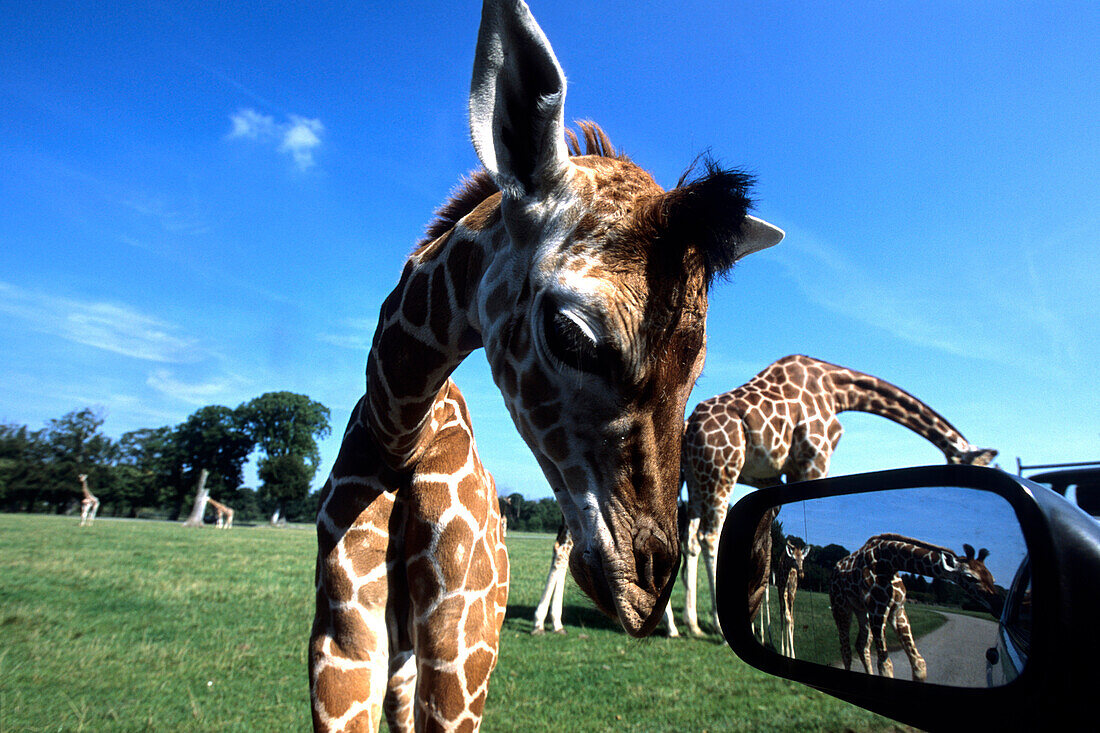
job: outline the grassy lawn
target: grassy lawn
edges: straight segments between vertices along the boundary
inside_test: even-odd
[[[315,548],[312,530],[236,527],[228,533],[208,528],[188,530],[170,523],[102,519],[82,530],[72,518],[0,514],[0,731],[295,731],[309,729],[305,652],[312,611],[311,587]],[[485,731],[634,730],[645,731],[894,730],[894,723],[799,685],[765,675],[741,663],[717,638],[631,640],[594,610],[570,579],[566,597],[567,636],[530,636],[531,618],[548,569],[551,535],[509,535],[513,572],[510,605],[484,723]],[[678,589],[673,605],[680,610],[683,596]]]

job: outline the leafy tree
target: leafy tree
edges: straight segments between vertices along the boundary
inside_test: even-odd
[[[264,502],[273,507],[279,515],[286,514],[290,504],[301,501],[308,495],[310,485],[315,469],[307,464],[299,455],[285,454],[272,458],[265,458],[260,463],[258,473],[262,482],[261,497]]]
[[[128,503],[130,516],[136,516],[140,507],[157,507],[169,502],[175,495],[174,487],[181,484],[181,460],[172,427],[157,428],[146,428],[124,433],[118,443],[118,462],[116,468],[120,499]]]
[[[51,453],[44,437],[45,430],[31,431],[26,427],[10,424],[0,424],[0,506],[10,510],[21,508],[25,511],[32,511],[39,496],[50,484],[49,462]]]
[[[175,452],[182,468],[181,477],[184,484],[195,485],[195,501],[191,514],[186,523],[190,525],[201,524],[207,495],[211,492],[228,500],[242,483],[242,466],[254,447],[253,440],[243,427],[239,412],[220,405],[205,406],[194,413],[174,431]],[[177,495],[177,517],[182,504],[182,496]]]
[[[69,413],[60,418],[47,421],[44,438],[52,458],[49,471],[52,484],[46,487],[43,497],[59,512],[74,503],[80,495],[77,476],[82,473],[89,474],[89,484],[102,486],[93,490],[104,504],[115,500],[108,473],[108,466],[115,459],[116,448],[112,440],[100,432],[105,418],[95,410],[86,407]]]
[[[259,493],[261,499],[273,512],[273,522],[292,505],[304,501],[309,493],[310,484],[321,462],[317,439],[327,437],[331,430],[329,422],[330,412],[328,408],[304,395],[284,391],[266,393],[242,405],[238,409],[244,428],[264,454],[259,462],[258,471],[262,484]]]
[[[811,554],[804,564],[805,577],[799,586],[814,591],[827,591],[831,576],[837,562],[851,552],[839,544],[830,544],[823,547],[812,546]]]

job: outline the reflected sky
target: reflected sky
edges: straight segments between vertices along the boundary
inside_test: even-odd
[[[887,532],[900,534],[949,548],[961,555],[963,543],[970,543],[976,550],[985,547],[991,552],[985,562],[998,584],[1007,587],[1026,552],[1026,546],[1013,509],[1002,497],[989,492],[957,487],[921,487],[821,498],[784,505],[778,517],[785,534],[801,537],[813,545],[839,544],[851,551],[857,550],[870,536]]]

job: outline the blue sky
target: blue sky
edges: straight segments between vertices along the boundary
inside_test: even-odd
[[[944,414],[975,444],[998,448],[1003,466],[1100,458],[1100,106],[1100,4],[1033,2],[783,4],[766,2],[535,2],[533,8],[569,78],[566,119],[592,119],[665,187],[703,150],[758,175],[758,213],[787,231],[783,244],[748,258],[711,295],[709,362],[688,406],[741,384],[778,357],[801,352],[891,380]],[[337,437],[363,388],[363,368],[379,305],[397,279],[402,262],[459,176],[478,165],[467,135],[466,98],[480,10],[479,3],[238,4],[3,3],[0,90],[0,420],[41,427],[44,421],[88,404],[104,409],[108,434],[178,423],[205,404],[234,405],[272,389],[302,392],[331,407]],[[510,420],[477,352],[455,374],[472,407],[482,455],[503,490],[544,497],[549,489]],[[847,412],[832,474],[942,462],[930,443],[880,418]],[[339,447],[335,436],[324,443],[320,484]]]

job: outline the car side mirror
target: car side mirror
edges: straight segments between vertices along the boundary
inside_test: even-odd
[[[1014,728],[1029,720],[1049,726],[1051,718],[1085,706],[1096,663],[1084,650],[1100,651],[1100,637],[1094,621],[1100,611],[1100,530],[1093,520],[1053,492],[995,469],[951,465],[915,468],[784,485],[753,492],[736,504],[725,521],[718,557],[718,608],[722,629],[731,648],[748,663],[770,673],[800,681],[880,713],[922,728],[1005,725]]]

